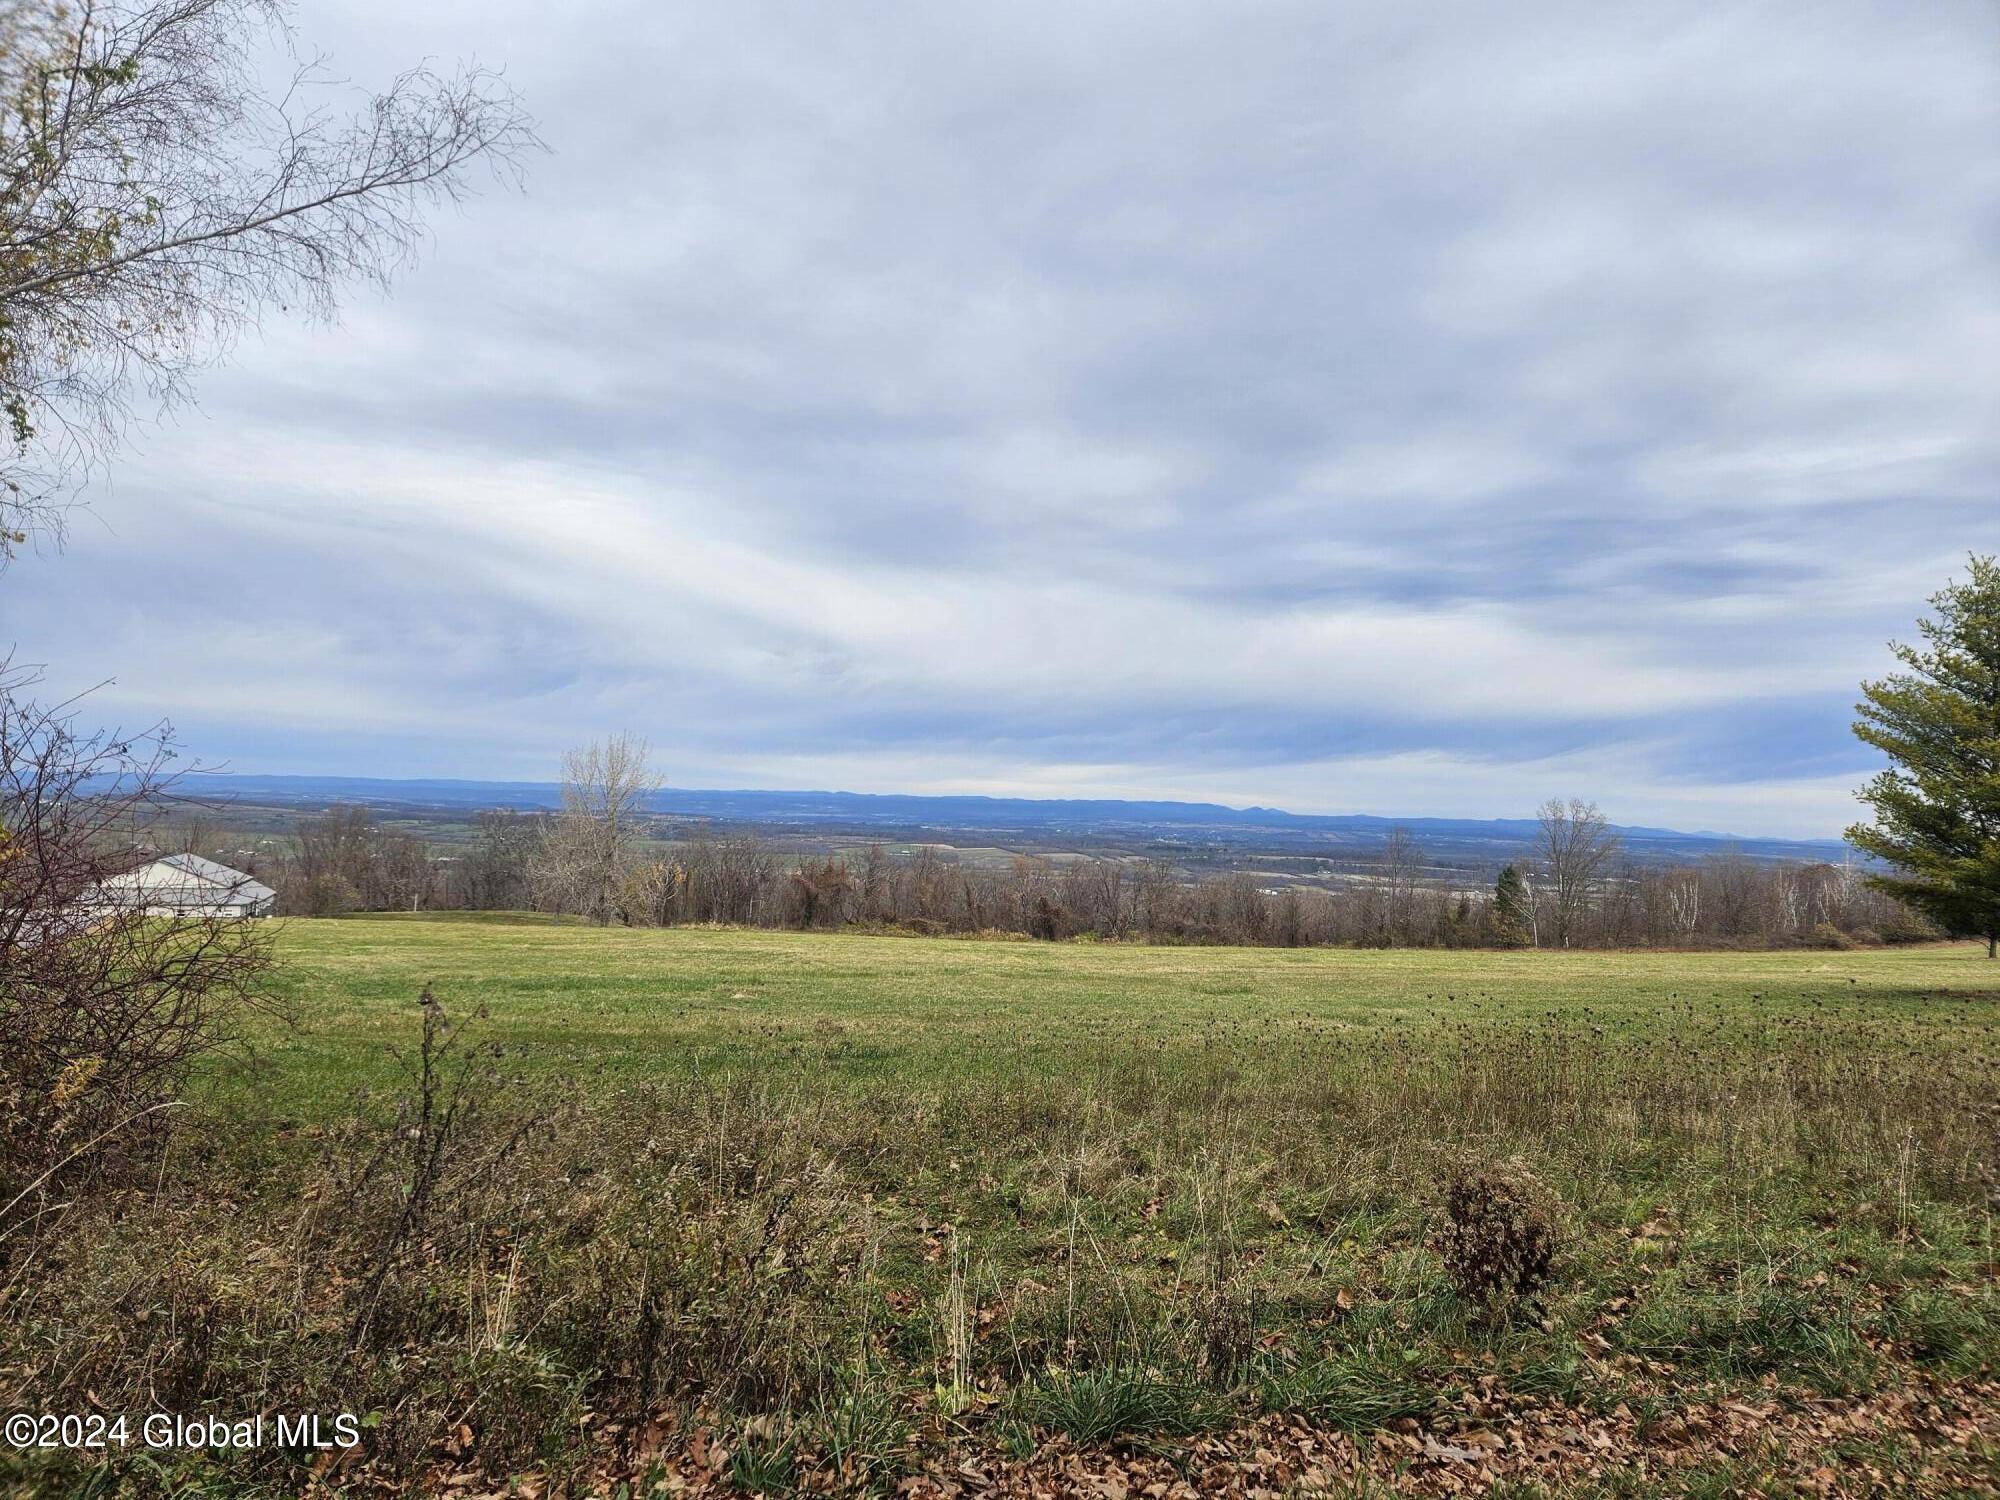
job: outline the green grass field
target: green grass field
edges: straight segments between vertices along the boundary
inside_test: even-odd
[[[486,1006],[489,1030],[527,1070],[631,1078],[703,1071],[770,1071],[924,1083],[985,1072],[1073,1071],[1140,1049],[1287,1068],[1387,1034],[1469,1027],[1598,1026],[1612,1040],[1698,1035],[1759,1045],[1805,1028],[1885,1049],[1928,1049],[1943,1057],[1993,1051],[2000,1006],[2000,971],[1976,944],[1832,952],[1579,953],[1249,949],[1023,942],[704,929],[599,929],[532,918],[390,916],[276,923],[289,1025],[259,1032],[281,1095],[312,1111],[338,1107],[355,1088],[394,1078],[386,1047],[409,1036],[425,985],[454,1013]]]
[[[1180,948],[721,930],[603,930],[530,918],[370,917],[272,924],[284,1018],[258,1022],[251,1056],[209,1073],[206,1103],[158,1169],[84,1219],[16,1303],[18,1367],[40,1402],[233,1408],[247,1389],[272,1408],[372,1412],[371,1473],[412,1491],[620,1494],[1377,1494],[1605,1496],[1988,1493],[1999,1464],[2000,970],[1975,946],[1769,953],[1514,953]],[[422,1110],[409,1089],[426,985],[465,1035],[501,1046]],[[1488,1297],[1449,1247],[1519,1243],[1523,1225],[1545,1225],[1558,1251],[1533,1294]],[[200,1459],[157,1493],[295,1494],[303,1467]],[[16,1493],[98,1493],[96,1477],[53,1460]],[[1500,1217],[1454,1210],[1454,1185],[1499,1183]]]

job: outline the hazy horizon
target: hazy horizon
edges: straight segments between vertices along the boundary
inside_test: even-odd
[[[1343,807],[1305,808],[1256,801],[1218,802],[1211,799],[1094,796],[1052,796],[1024,797],[1011,793],[869,790],[823,785],[784,787],[733,785],[697,785],[668,782],[658,787],[648,800],[676,797],[765,797],[900,798],[921,801],[956,799],[1047,804],[1090,803],[1217,808],[1240,814],[1269,813],[1287,817],[1364,819],[1392,825],[1432,822],[1534,824],[1537,809],[1442,815],[1415,808],[1389,812]],[[492,778],[442,775],[430,776],[367,775],[319,772],[274,772],[203,766],[197,776],[225,781],[296,782],[312,788],[354,783],[379,787],[532,788],[555,795],[562,783],[555,777]],[[1611,818],[1612,826],[1717,838],[1737,838],[1765,842],[1844,843],[1838,833],[1824,836],[1780,834],[1753,828],[1667,827]],[[190,790],[200,792],[200,779]]]

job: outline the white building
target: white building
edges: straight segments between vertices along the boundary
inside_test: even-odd
[[[252,917],[269,915],[274,908],[277,893],[247,874],[196,855],[175,853],[155,860],[102,883],[90,899],[92,905],[113,910],[143,910],[147,915],[197,917]]]

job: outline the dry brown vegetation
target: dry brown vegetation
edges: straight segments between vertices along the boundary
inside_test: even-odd
[[[135,906],[102,903],[98,883],[124,868],[122,832],[140,815],[154,813],[172,785],[170,738],[162,731],[128,738],[78,728],[72,704],[38,705],[20,695],[31,677],[0,662],[0,1254],[22,1220],[94,1175],[151,1160],[160,1132],[194,1070],[232,1036],[247,1012],[266,1004],[270,935],[256,926],[209,915],[162,923]]]

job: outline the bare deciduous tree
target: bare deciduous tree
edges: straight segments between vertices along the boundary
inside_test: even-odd
[[[544,818],[536,814],[525,814],[508,809],[491,809],[478,813],[478,839],[462,865],[462,898],[469,907],[491,909],[517,909],[529,903],[529,874],[543,835]]]
[[[465,194],[476,161],[510,173],[537,141],[517,98],[495,73],[472,67],[444,77],[419,66],[349,111],[337,108],[320,64],[294,56],[287,85],[267,88],[264,51],[289,47],[284,0],[0,0],[0,409],[8,428],[0,442],[0,556],[59,520],[61,498],[119,433],[138,390],[162,407],[186,396],[189,379],[267,306],[330,315],[338,287],[353,278],[384,282],[417,246],[423,208]]]
[[[582,914],[599,925],[608,925],[619,911],[619,898],[640,826],[645,797],[662,783],[649,767],[647,741],[627,732],[565,754],[561,813],[547,831],[536,860],[532,879],[539,902],[553,910]]]
[[[1669,872],[1662,881],[1675,932],[1683,938],[1698,932],[1701,927],[1703,883],[1701,871],[1694,869],[1676,869]]]
[[[1378,857],[1380,894],[1382,899],[1383,941],[1390,945],[1406,945],[1413,941],[1422,853],[1410,831],[1398,824],[1390,832]]]
[[[1600,871],[1619,846],[1619,839],[1595,804],[1572,798],[1565,802],[1553,797],[1538,810],[1540,855],[1547,871],[1549,906],[1548,933],[1557,946],[1568,947],[1578,934]]]

